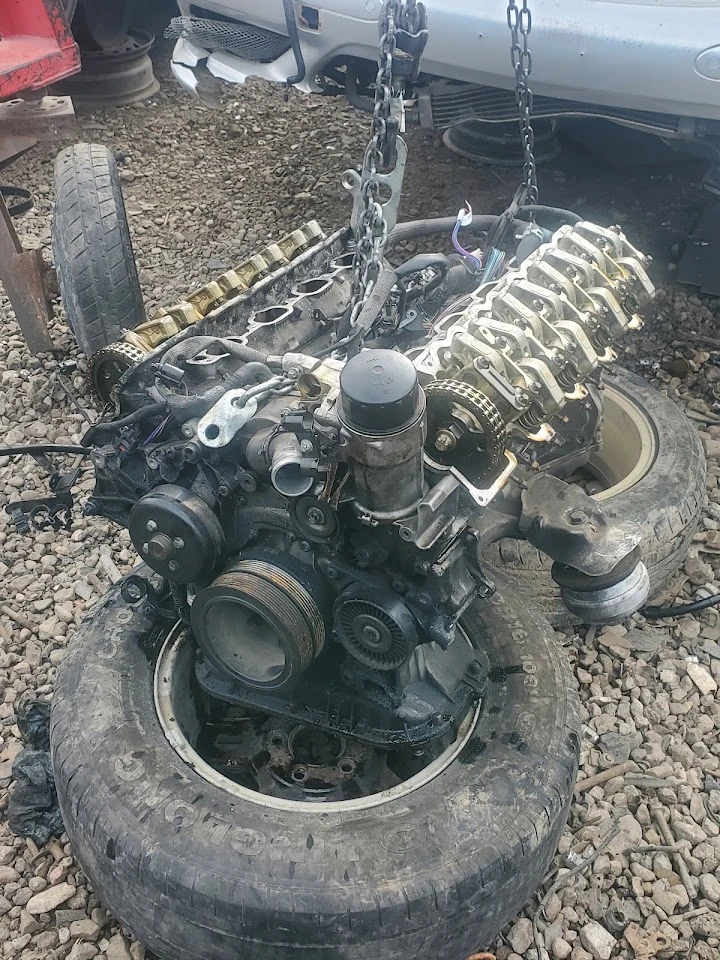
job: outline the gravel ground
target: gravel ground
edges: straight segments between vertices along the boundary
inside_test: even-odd
[[[720,958],[720,719],[720,618],[711,610],[664,626],[648,625],[639,618],[592,636],[566,638],[583,697],[583,779],[624,764],[625,773],[578,792],[556,862],[558,879],[594,857],[590,866],[546,898],[543,912],[533,903],[494,945],[477,944],[503,960],[538,959],[536,938],[556,960],[671,957],[711,960]],[[315,216],[328,229],[345,222],[350,208],[339,182],[342,169],[360,159],[368,121],[339,100],[311,99],[257,83],[226,94],[223,110],[211,113],[183,98],[167,76],[165,50],[157,61],[164,81],[159,96],[138,107],[81,115],[78,138],[107,143],[118,155],[147,309],[167,303],[303,221]],[[126,536],[100,520],[76,518],[71,532],[18,537],[4,512],[0,516],[0,806],[5,811],[12,761],[19,749],[16,704],[28,695],[48,696],[68,642],[87,609],[135,559]],[[689,559],[665,598],[720,590],[720,340],[714,340],[720,305],[667,284],[660,292],[650,323],[627,347],[625,360],[685,406],[704,439],[709,460],[707,513]],[[15,837],[0,823],[0,939],[3,957],[140,960],[145,954],[103,910],[64,839],[41,850]],[[543,201],[577,208],[602,222],[622,222],[632,239],[655,255],[657,279],[671,278],[674,245],[702,203],[692,162],[658,170],[609,169],[606,163],[570,149],[561,163],[543,173]],[[83,430],[83,418],[67,398],[62,381],[93,411],[77,354],[58,304],[52,330],[60,355],[78,358],[80,368],[63,381],[56,358],[28,356],[6,297],[0,295],[0,429],[4,442],[77,442]],[[444,151],[435,135],[414,131],[403,208],[405,218],[451,213],[468,197],[477,211],[501,209],[514,187],[514,173],[477,169]],[[50,253],[53,146],[40,146],[3,176],[34,191],[36,207],[17,224],[26,244]],[[0,460],[0,508],[9,499],[37,496],[45,485],[34,461]],[[642,850],[677,843],[677,852]],[[93,479],[87,473],[79,488],[89,493]],[[621,831],[607,841],[614,820]]]

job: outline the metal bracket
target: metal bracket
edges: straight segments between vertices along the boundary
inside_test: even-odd
[[[241,402],[247,392],[243,389],[229,390],[199,421],[197,431],[199,440],[207,447],[216,448],[226,446],[240,429],[257,413],[257,400],[253,397],[243,403]]]
[[[387,227],[388,235],[397,224],[397,215],[400,202],[408,149],[404,140],[398,136],[396,142],[396,162],[394,168],[388,173],[376,173],[372,179],[391,191],[388,199],[380,202]],[[353,169],[346,170],[342,178],[342,185],[353,195],[354,203],[351,219],[351,224],[354,235],[358,233],[361,214],[364,208],[364,201],[361,190],[363,184],[370,175],[365,159],[361,174]]]
[[[455,478],[459,483],[467,491],[478,506],[483,507],[487,506],[507,481],[518,465],[517,457],[511,451],[505,451],[504,455],[506,463],[502,471],[488,488],[476,488],[456,467],[441,464],[434,460],[425,452],[423,461],[434,471],[449,474]]]
[[[639,526],[631,522],[610,521],[599,503],[586,494],[579,486],[569,484],[547,473],[531,478],[522,493],[522,511],[519,522],[519,530],[530,543],[556,561],[589,576],[597,577],[609,573],[638,546],[642,538]]]
[[[33,353],[48,352],[54,348],[47,326],[52,310],[47,300],[43,282],[44,265],[41,250],[23,250],[10,218],[4,199],[0,194],[0,279],[5,287],[29,350]]]

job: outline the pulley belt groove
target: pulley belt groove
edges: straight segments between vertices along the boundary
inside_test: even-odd
[[[304,670],[323,649],[325,640],[325,626],[313,598],[300,583],[276,566],[257,560],[248,559],[239,562],[234,569],[223,574],[214,582],[213,587],[228,587],[259,600],[291,634],[298,648]]]

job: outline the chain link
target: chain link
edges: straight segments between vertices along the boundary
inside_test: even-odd
[[[525,203],[536,204],[539,196],[537,181],[536,163],[534,153],[534,133],[531,121],[533,106],[533,95],[528,81],[532,71],[532,56],[527,42],[532,29],[532,16],[528,0],[522,0],[521,6],[514,0],[509,0],[507,11],[507,20],[512,39],[511,46],[511,61],[515,75],[516,95],[519,112],[522,145],[524,154],[523,177],[523,185],[525,189]]]
[[[402,30],[412,35],[422,28],[422,10],[416,0],[385,0],[379,19],[380,42],[371,135],[363,159],[361,194],[363,207],[358,219],[353,265],[353,293],[350,323],[355,323],[365,301],[372,291],[382,268],[383,252],[388,233],[388,227],[380,200],[380,183],[377,178],[378,171],[394,167],[397,137],[402,125],[403,95],[403,83],[393,77],[393,58],[396,54],[398,32]],[[419,55],[416,59],[416,67],[419,63]]]

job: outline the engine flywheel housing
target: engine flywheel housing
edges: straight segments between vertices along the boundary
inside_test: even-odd
[[[351,584],[338,598],[334,607],[334,628],[338,638],[347,651],[356,659],[367,666],[380,670],[393,670],[400,666],[408,659],[418,640],[416,625],[411,613],[402,601],[395,595],[364,584]]]

